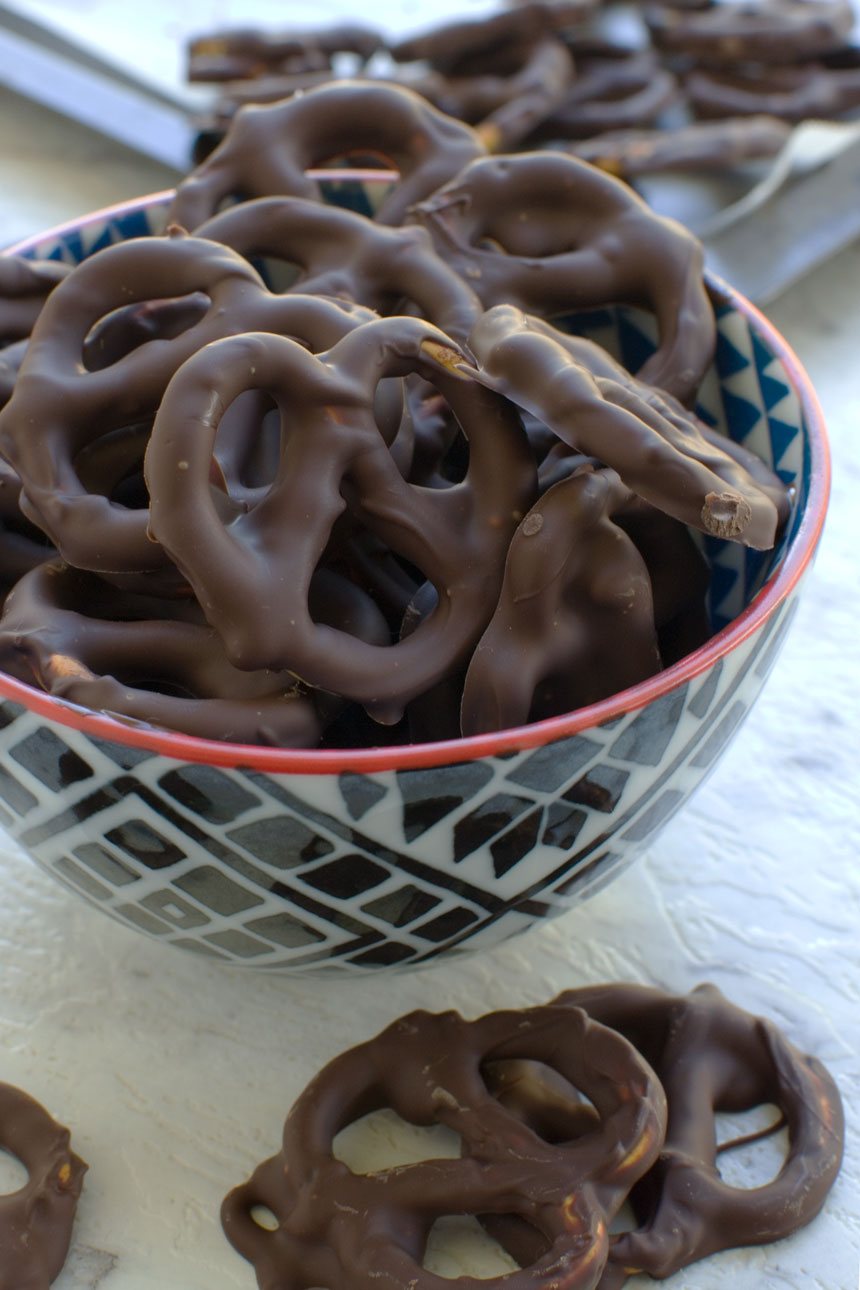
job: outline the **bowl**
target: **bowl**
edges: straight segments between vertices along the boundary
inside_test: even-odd
[[[775,551],[757,553],[732,542],[703,540],[712,573],[709,611],[714,635],[705,644],[648,681],[571,714],[495,734],[406,747],[303,751],[231,745],[135,725],[76,707],[0,674],[0,820],[25,851],[57,880],[112,918],[166,944],[218,960],[277,972],[333,974],[391,971],[493,946],[589,897],[631,863],[713,769],[757,697],[791,623],[821,532],[830,486],[826,433],[810,381],[785,341],[749,303],[723,282],[709,278],[719,335],[715,359],[701,387],[697,409],[705,419],[758,453],[794,489],[790,520]],[[11,248],[21,254],[76,262],[117,240],[163,231],[168,194],[161,193],[89,216]],[[633,309],[592,310],[576,326],[635,367],[655,344],[650,320]],[[367,212],[384,184],[380,175],[353,175],[326,182],[326,198]]]

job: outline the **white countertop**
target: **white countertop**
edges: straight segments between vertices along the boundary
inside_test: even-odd
[[[0,1078],[30,1091],[73,1131],[73,1146],[90,1164],[67,1266],[54,1285],[65,1290],[254,1290],[254,1275],[222,1236],[217,1213],[223,1194],[277,1147],[288,1107],[321,1063],[413,1007],[453,1007],[472,1017],[492,1008],[545,1002],[562,987],[629,978],[680,992],[709,979],[741,1006],[772,1017],[796,1044],[824,1060],[840,1084],[849,1122],[846,1164],[818,1219],[792,1239],[770,1247],[715,1256],[662,1284],[676,1290],[856,1290],[860,1260],[860,584],[857,555],[860,484],[860,244],[843,253],[772,305],[768,314],[794,347],[815,382],[830,431],[834,469],[832,505],[820,553],[791,633],[762,697],[711,778],[635,866],[578,910],[490,953],[408,975],[345,982],[275,979],[182,955],[114,924],[53,882],[0,837]],[[107,203],[170,185],[170,173],[0,91],[0,245]],[[0,1192],[18,1184],[12,1164],[0,1153]],[[211,5],[213,20],[230,19],[229,6]]]

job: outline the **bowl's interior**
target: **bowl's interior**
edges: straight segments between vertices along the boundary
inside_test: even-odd
[[[541,743],[638,707],[698,672],[740,640],[785,596],[814,551],[826,507],[828,480],[827,448],[818,410],[806,376],[780,337],[747,302],[720,282],[710,282],[717,317],[718,339],[715,360],[701,387],[696,410],[706,422],[751,449],[793,489],[792,515],[775,549],[764,552],[697,534],[712,572],[709,610],[714,636],[707,645],[649,681],[581,712],[539,723],[512,741],[510,732],[458,741],[462,756],[530,744]],[[158,194],[90,216],[20,244],[13,250],[35,258],[53,258],[74,264],[114,242],[163,232],[169,194]],[[562,320],[567,329],[590,336],[634,372],[654,349],[656,330],[651,316],[625,306],[582,312]],[[391,180],[377,173],[328,178],[320,185],[326,200],[369,214]],[[253,752],[300,760],[304,769],[320,758],[319,769],[326,769],[326,754],[265,749]],[[418,747],[384,750],[388,764],[414,764],[423,757]],[[208,742],[167,734],[158,743],[182,742],[182,755],[194,755],[194,745]],[[450,760],[450,749],[427,745],[428,758],[435,762]],[[375,750],[356,750],[357,759]],[[207,753],[198,751],[198,759],[209,760]]]

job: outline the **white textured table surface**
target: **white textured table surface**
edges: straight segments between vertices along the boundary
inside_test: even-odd
[[[73,1144],[90,1164],[69,1260],[54,1287],[65,1290],[253,1290],[253,1272],[227,1245],[217,1220],[221,1196],[278,1146],[283,1114],[322,1062],[413,1007],[455,1007],[471,1017],[494,1007],[542,1003],[563,987],[612,979],[632,979],[678,991],[710,979],[737,1003],[773,1018],[798,1045],[825,1060],[840,1084],[849,1120],[846,1164],[820,1216],[798,1236],[774,1246],[713,1257],[664,1283],[669,1290],[856,1290],[860,1258],[860,590],[857,498],[860,494],[860,245],[843,254],[781,299],[769,312],[813,377],[829,425],[834,463],[833,500],[820,554],[792,631],[759,703],[711,778],[636,866],[577,911],[489,954],[401,977],[341,983],[277,980],[180,955],[115,925],[62,889],[0,838],[0,1078],[29,1090],[73,1130]],[[108,202],[168,185],[167,173],[0,91],[0,245]],[[17,1185],[17,1170],[0,1152],[0,1192]],[[214,19],[230,18],[229,6],[212,6]],[[760,1179],[766,1152],[746,1176]]]

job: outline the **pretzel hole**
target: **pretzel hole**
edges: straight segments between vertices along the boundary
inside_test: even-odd
[[[453,1215],[437,1219],[429,1233],[423,1260],[424,1270],[449,1280],[468,1275],[481,1281],[518,1271],[520,1266],[481,1225],[477,1218],[471,1215]]]
[[[211,298],[204,292],[198,291],[179,297],[158,299],[126,305],[111,311],[96,321],[87,334],[82,347],[82,363],[87,371],[95,372],[111,366],[147,342],[156,339],[174,339],[197,324],[211,306]]]
[[[415,1125],[403,1119],[392,1108],[384,1108],[370,1113],[344,1127],[335,1137],[332,1146],[333,1156],[357,1174],[368,1174],[404,1165],[420,1163],[428,1159],[457,1158],[461,1155],[461,1140],[458,1134],[440,1124],[425,1126]]]
[[[29,1173],[25,1166],[15,1155],[0,1147],[0,1195],[10,1195],[22,1189],[28,1181]]]
[[[766,1185],[776,1177],[785,1162],[789,1148],[789,1135],[779,1108],[772,1104],[764,1104],[742,1112],[718,1112],[715,1117],[717,1144],[716,1164],[721,1178],[727,1185],[740,1189],[750,1189]]]

